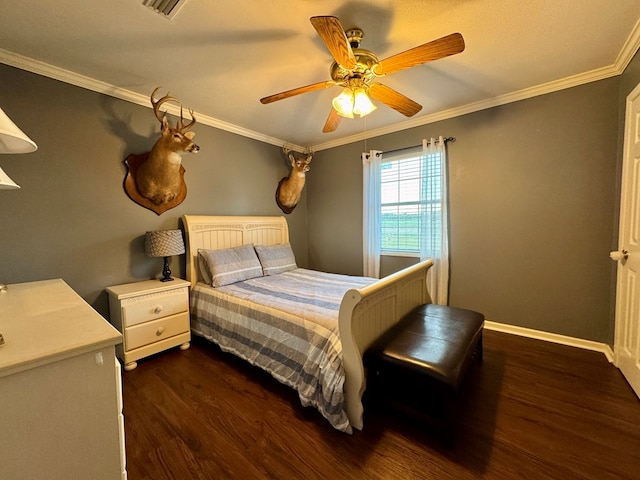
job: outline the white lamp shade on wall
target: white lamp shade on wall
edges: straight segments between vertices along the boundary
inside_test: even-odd
[[[37,150],[37,145],[13,123],[9,117],[4,112],[0,107],[0,153],[18,154],[21,153],[29,153]]]
[[[37,150],[37,145],[13,123],[9,117],[4,112],[0,107],[0,154],[12,154],[29,153]],[[20,188],[0,167],[0,189],[15,189]]]
[[[20,187],[0,168],[0,189],[19,189]]]

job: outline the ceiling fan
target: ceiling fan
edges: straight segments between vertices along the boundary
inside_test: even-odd
[[[338,18],[331,16],[314,16],[309,19],[334,59],[330,69],[331,80],[316,83],[296,88],[262,98],[259,102],[266,104],[301,94],[334,86],[343,86],[343,92],[332,101],[332,108],[323,129],[323,133],[332,132],[337,128],[342,116],[352,118],[354,113],[362,117],[373,111],[376,107],[370,100],[368,95],[409,118],[421,110],[422,106],[400,93],[376,81],[374,79],[461,52],[465,49],[464,39],[460,33],[454,33],[397,54],[380,61],[373,52],[359,48],[364,32],[357,27],[345,31]]]

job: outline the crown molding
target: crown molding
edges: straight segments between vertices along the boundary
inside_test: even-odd
[[[614,65],[619,73],[617,74],[622,74],[629,64],[640,47],[640,19],[639,19],[632,30],[618,56]]]
[[[4,64],[83,88],[136,104],[150,108],[149,97],[58,67],[5,50],[0,49],[0,63]],[[198,123],[214,127],[232,133],[270,144],[280,146],[284,144],[283,140],[240,127],[236,125],[197,112]],[[179,116],[180,112],[179,107],[172,105],[167,105],[168,113]],[[303,151],[303,147],[291,144],[291,149]]]
[[[400,123],[315,145],[309,148],[315,151],[319,151],[432,123],[534,97],[589,83],[622,74],[640,47],[640,21],[639,19],[626,41],[616,60],[612,65],[495,97],[411,119]],[[83,75],[5,50],[0,49],[0,62],[27,71],[136,104],[150,108],[148,97]],[[202,114],[198,114],[198,122],[206,125],[272,145],[280,146],[288,142],[281,139],[269,136]],[[169,105],[168,112],[175,115],[180,114],[177,106]],[[299,151],[305,150],[302,146],[289,144],[292,149]]]
[[[640,18],[632,30],[616,60],[612,65],[535,86],[484,100],[427,115],[422,116],[381,128],[319,144],[312,147],[313,151],[318,151],[372,138],[391,133],[436,122],[522,100],[566,89],[611,77],[621,75],[629,64],[640,47]]]
[[[615,76],[621,73],[615,66],[610,66],[528,88],[476,102],[418,117],[382,128],[376,129],[313,146],[314,152],[372,138],[457,117],[467,114],[535,97]]]

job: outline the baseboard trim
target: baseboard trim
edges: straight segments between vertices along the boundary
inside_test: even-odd
[[[516,326],[489,321],[485,321],[484,328],[495,331],[522,336],[526,337],[560,344],[603,353],[610,363],[614,363],[614,356],[613,351],[608,344],[547,332]]]

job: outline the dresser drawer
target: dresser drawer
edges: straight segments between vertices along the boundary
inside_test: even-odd
[[[189,331],[190,327],[188,312],[178,314],[126,328],[124,333],[126,350],[131,350],[149,344]]]
[[[124,300],[121,307],[124,327],[128,327],[152,320],[188,311],[188,289],[183,288],[167,292],[155,293]]]

